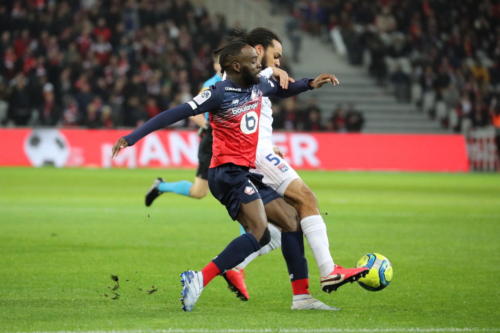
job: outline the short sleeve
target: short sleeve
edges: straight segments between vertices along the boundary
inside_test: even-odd
[[[273,69],[270,67],[268,67],[266,68],[259,73],[259,76],[269,79],[273,74]]]

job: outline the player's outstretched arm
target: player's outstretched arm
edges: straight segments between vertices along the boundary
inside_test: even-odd
[[[118,154],[120,150],[128,146],[131,146],[145,136],[154,131],[163,128],[180,120],[196,114],[192,107],[185,103],[165,111],[150,119],[131,133],[117,140],[112,149],[112,157],[114,157]]]
[[[113,147],[113,157],[117,155],[120,150],[128,146],[131,146],[145,136],[154,131],[165,127],[185,118],[206,112],[209,112],[217,108],[220,104],[220,97],[215,88],[212,90],[205,90],[188,102],[165,111],[152,118],[129,134],[118,140]]]
[[[197,114],[187,103],[182,104],[162,112],[154,117],[150,119],[131,133],[125,136],[124,138],[130,146],[134,144],[142,138],[152,132],[170,125],[178,121]]]
[[[265,96],[274,96],[278,97],[283,98],[294,96],[311,89],[316,89],[321,87],[325,84],[330,83],[335,86],[339,84],[339,80],[334,75],[324,73],[319,75],[313,79],[309,79],[305,78],[291,83],[288,85],[288,89],[284,89],[280,86],[275,83],[272,83],[272,81],[267,81],[268,86],[266,90],[266,84],[264,84],[263,92]]]

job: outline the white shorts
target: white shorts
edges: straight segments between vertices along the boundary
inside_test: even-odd
[[[292,168],[288,162],[276,154],[275,154],[272,145],[266,145],[262,147],[259,146],[256,153],[256,169],[252,171],[264,176],[263,181],[264,183],[272,188],[282,196],[289,185],[293,180],[301,178],[293,168]]]

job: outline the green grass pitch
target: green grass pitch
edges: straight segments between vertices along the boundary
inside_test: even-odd
[[[325,332],[440,332],[500,331],[500,293],[497,284],[500,274],[500,174],[464,174],[305,172],[300,173],[317,195],[327,224],[333,256],[338,265],[351,266],[366,252],[379,252],[391,259],[394,269],[394,280],[388,288],[379,292],[368,292],[356,284],[348,284],[330,295],[320,291],[317,267],[308,248],[311,292],[323,302],[343,308],[340,312],[294,312],[290,310],[291,292],[285,265],[279,250],[257,259],[246,270],[251,301],[242,302],[227,290],[224,279],[218,278],[206,288],[193,312],[185,313],[181,310],[179,273],[187,269],[200,269],[239,233],[237,224],[231,221],[223,207],[211,197],[198,201],[170,194],[162,195],[149,210],[143,206],[143,195],[157,175],[172,180],[193,178],[193,170],[58,169],[0,168],[0,332],[106,331],[142,332],[163,330],[174,332],[298,332],[302,330]],[[111,274],[119,277],[119,289],[115,289]]]

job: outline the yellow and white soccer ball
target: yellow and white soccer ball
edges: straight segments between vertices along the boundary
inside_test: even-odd
[[[356,267],[365,267],[369,269],[368,274],[364,277],[359,279],[358,283],[364,288],[371,291],[378,291],[383,289],[389,285],[392,280],[393,276],[393,269],[391,264],[389,260],[384,256],[378,253],[368,253],[358,260]]]

